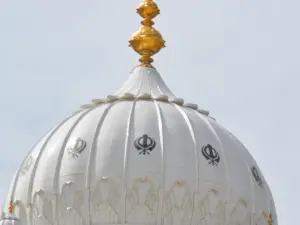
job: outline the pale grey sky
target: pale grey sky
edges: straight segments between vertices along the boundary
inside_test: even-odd
[[[234,1],[212,0],[208,1],[190,0],[156,0],[161,9],[161,14],[155,21],[155,27],[159,29],[167,42],[167,46],[155,59],[155,65],[172,91],[191,102],[198,103],[201,108],[208,109],[218,122],[225,126],[243,142],[257,161],[272,190],[276,205],[280,225],[296,224],[300,198],[300,170],[298,142],[300,131],[300,107],[298,99],[300,95],[300,43],[299,15],[300,2],[295,0],[254,0]],[[127,45],[132,32],[139,28],[141,19],[134,11],[140,0],[117,0],[111,1],[93,0],[9,1],[1,1],[0,14],[0,74],[1,78],[0,101],[1,108],[0,125],[1,156],[0,161],[0,199],[4,198],[13,174],[30,148],[45,132],[68,116],[82,104],[88,103],[94,98],[100,98],[113,93],[120,87],[138,61],[138,57]]]

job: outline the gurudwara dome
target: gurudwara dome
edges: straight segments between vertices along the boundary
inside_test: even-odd
[[[131,37],[130,46],[141,55],[141,65],[135,68],[128,80],[118,92],[103,99],[96,99],[49,131],[31,150],[14,176],[3,209],[1,225],[21,224],[26,225],[106,225],[110,224],[165,225],[277,225],[277,216],[271,192],[256,162],[241,142],[227,130],[216,122],[207,111],[198,109],[196,104],[185,103],[183,99],[175,96],[163,81],[159,73],[152,65],[152,56],[164,47],[164,41],[160,33],[152,27],[152,20],[159,12],[157,5],[151,0],[145,0],[138,8],[138,12],[143,18],[142,27]]]

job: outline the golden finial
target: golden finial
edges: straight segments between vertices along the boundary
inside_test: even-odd
[[[272,213],[269,213],[268,220],[268,225],[273,225],[273,222]]]
[[[8,209],[9,213],[12,214],[14,209],[13,202],[13,200],[10,200],[9,206]]]
[[[145,19],[141,23],[143,26],[137,31],[133,34],[129,42],[131,47],[139,54],[142,56],[139,61],[142,63],[141,66],[152,67],[151,63],[153,62],[152,56],[160,51],[164,47],[165,42],[163,39],[161,33],[151,26],[155,23],[151,20],[154,18],[160,13],[160,11],[156,3],[151,0],[144,0],[144,2],[139,5],[137,9],[137,13]]]

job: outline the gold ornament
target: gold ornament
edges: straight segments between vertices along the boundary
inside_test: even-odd
[[[155,23],[151,20],[155,17],[160,13],[160,11],[156,3],[151,0],[144,0],[144,2],[140,4],[138,8],[137,7],[137,12],[140,16],[144,18],[144,19],[141,23],[143,26],[137,31],[133,34],[129,42],[130,44],[129,46],[133,48],[136,52],[142,56],[139,61],[142,63],[141,66],[152,67],[151,63],[153,62],[152,56],[160,51],[165,46],[165,42],[163,39],[161,33],[151,26]]]
[[[9,204],[8,210],[10,214],[12,214],[14,209],[13,203],[12,199]]]
[[[273,225],[273,220],[272,215],[273,214],[269,213],[268,220],[268,225]]]

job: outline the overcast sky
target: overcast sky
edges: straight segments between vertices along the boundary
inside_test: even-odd
[[[172,91],[177,95],[210,111],[217,121],[234,133],[247,147],[258,163],[272,190],[276,205],[280,225],[298,224],[300,193],[300,150],[298,146],[300,136],[300,43],[299,15],[300,2],[296,0],[246,0],[242,1],[226,0],[211,0],[207,1],[191,0],[157,0],[162,13],[155,21],[155,27],[160,30],[166,41],[167,48],[155,57],[155,65]],[[132,32],[139,28],[141,19],[134,11],[140,0],[52,0],[44,1],[38,0],[16,1],[2,0],[0,8],[0,74],[1,78],[0,101],[1,108],[0,125],[0,178],[0,199],[4,198],[13,174],[33,144],[51,128],[80,107],[95,98],[100,98],[113,93],[120,87],[138,61],[138,57],[127,45]]]

